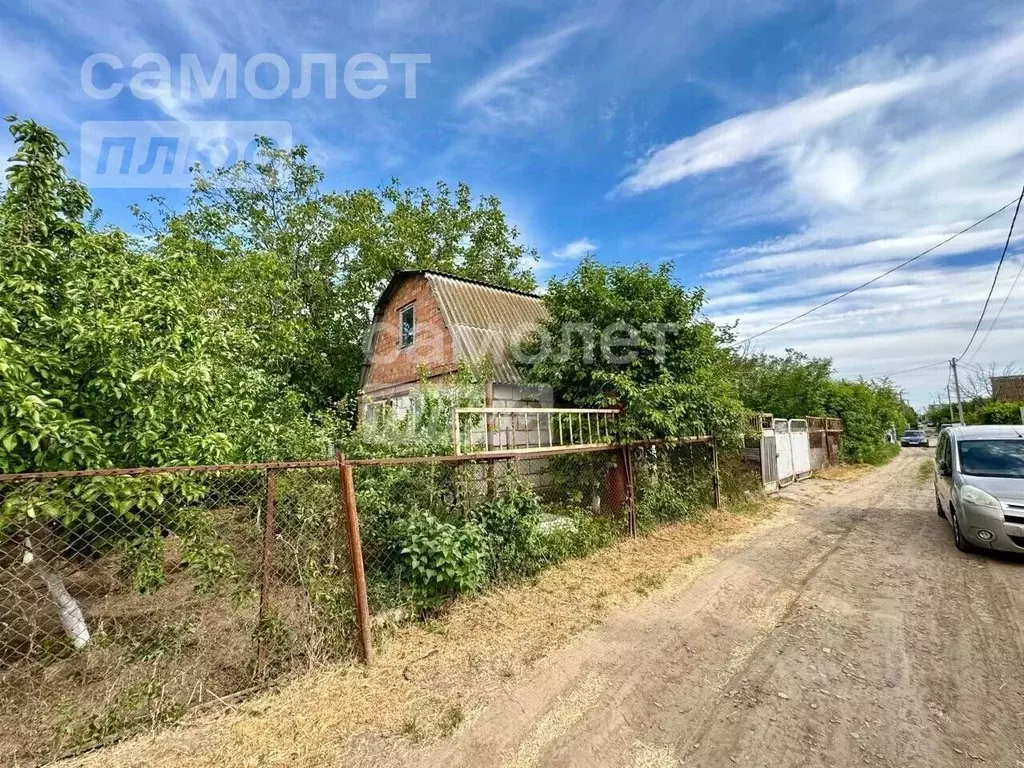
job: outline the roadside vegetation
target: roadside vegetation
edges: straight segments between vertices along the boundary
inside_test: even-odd
[[[883,464],[899,453],[899,445],[885,441],[886,430],[893,428],[899,436],[908,426],[917,422],[917,416],[913,409],[903,403],[897,390],[889,380],[848,380],[835,378],[831,359],[813,358],[790,348],[783,357],[761,353],[736,357],[735,366],[738,389],[744,405],[751,410],[770,413],[783,418],[800,418],[804,416],[824,416],[837,417],[843,419],[842,459],[854,463]]]
[[[964,402],[964,422],[968,425],[1020,425],[1022,420],[1021,411],[1024,406],[1024,402],[996,402],[987,396],[980,396]],[[929,407],[924,416],[925,420],[937,425],[951,422],[948,404],[936,404]]]
[[[448,736],[464,720],[469,719],[502,687],[527,679],[542,659],[606,618],[637,604],[659,589],[682,589],[715,563],[715,548],[747,533],[785,508],[782,500],[760,500],[755,504],[732,501],[714,515],[706,504],[695,519],[664,526],[638,540],[623,538],[589,555],[548,569],[530,579],[502,585],[455,600],[444,614],[425,621],[378,626],[378,652],[372,667],[341,663],[316,671],[273,694],[187,717],[179,728],[88,753],[69,763],[83,768],[151,764],[186,764],[203,768],[232,764],[243,752],[256,762],[308,766],[382,763],[382,756],[397,748],[427,744]]]

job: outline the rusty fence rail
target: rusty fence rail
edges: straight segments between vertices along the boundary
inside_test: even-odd
[[[712,436],[677,441],[560,447],[524,454],[513,451],[457,456],[323,460],[285,463],[93,470],[0,475],[0,752],[17,764],[47,761],[66,753],[174,721],[196,705],[217,704],[333,659],[372,656],[372,635],[382,627],[433,613],[457,596],[518,579],[661,524],[702,515],[724,496],[759,487],[757,468],[741,464],[733,451],[720,457]]]

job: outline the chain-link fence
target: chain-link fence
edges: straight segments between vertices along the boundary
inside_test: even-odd
[[[698,519],[716,505],[719,497],[760,491],[760,465],[743,461],[739,450],[726,454],[728,479],[716,473],[718,454],[713,438],[700,437],[676,442],[657,442],[536,451],[528,453],[406,459],[372,459],[353,461],[355,499],[358,512],[370,609],[375,625],[380,626],[427,614],[460,594],[472,593],[488,585],[522,579],[567,559],[583,556],[617,539],[664,523]]]
[[[323,660],[348,654],[354,637],[353,604],[338,464],[332,461],[288,465],[120,471],[7,476],[0,483],[0,723],[0,753],[15,764],[31,763],[176,720],[189,707],[220,702]]]
[[[455,461],[436,459],[409,461],[368,460],[355,462],[354,481],[371,611],[377,624],[398,621],[433,610],[456,595],[472,592],[490,584],[531,576],[544,568],[568,558],[582,556],[629,533],[628,491],[622,450],[608,447],[584,451],[557,451],[493,459],[484,457]]]
[[[0,753],[16,764],[36,762],[176,720],[190,707],[221,703],[324,661],[360,654],[369,660],[372,631],[434,613],[457,596],[532,576],[546,568],[660,524],[700,518],[724,497],[759,488],[759,468],[742,464],[738,451],[719,456],[711,437],[676,442],[560,448],[521,454],[318,461],[288,464],[125,470],[0,476]]]

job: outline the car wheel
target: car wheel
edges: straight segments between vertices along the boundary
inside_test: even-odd
[[[945,519],[945,512],[942,506],[941,501],[937,493],[935,495],[936,511],[939,518]]]
[[[976,551],[976,547],[969,541],[964,536],[960,527],[955,509],[951,507],[951,513],[954,541],[956,547],[960,552],[969,553]]]

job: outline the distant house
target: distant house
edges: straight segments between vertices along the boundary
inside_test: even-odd
[[[551,404],[550,389],[524,385],[510,349],[548,316],[542,300],[536,295],[432,271],[418,270],[397,272],[377,301],[367,347],[360,389],[361,417],[372,416],[385,403],[401,414],[410,406],[412,390],[424,379],[441,386],[468,363],[486,363],[490,374],[483,393],[486,405],[503,408]]]
[[[991,377],[992,392],[994,401],[999,402],[1024,402],[1024,375],[1009,375],[1005,376],[997,376]]]

